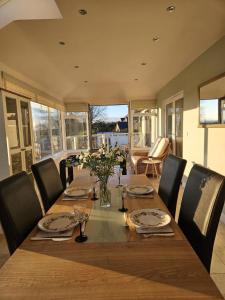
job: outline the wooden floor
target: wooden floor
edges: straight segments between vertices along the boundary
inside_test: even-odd
[[[225,224],[224,224],[220,222],[218,229],[215,243],[214,248],[212,262],[211,271],[210,273],[217,286],[223,295],[225,300]],[[0,233],[0,267],[2,266],[9,256],[5,239],[2,233]],[[154,179],[151,179],[152,183],[152,184],[157,191],[158,188],[158,180]],[[178,211],[179,209],[183,191],[182,187],[180,190],[178,204]]]

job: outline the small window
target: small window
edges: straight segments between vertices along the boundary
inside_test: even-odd
[[[200,100],[200,124],[216,124],[220,123],[219,120],[219,100],[217,99],[204,99]]]
[[[221,123],[224,124],[225,124],[225,99],[222,99],[221,102]]]

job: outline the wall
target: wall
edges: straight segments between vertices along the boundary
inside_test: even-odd
[[[225,175],[225,128],[198,128],[199,112],[199,85],[225,72],[225,37],[216,43],[184,70],[175,78],[168,83],[165,87],[161,89],[157,96],[157,103],[161,112],[160,121],[160,133],[164,135],[164,130],[165,126],[164,121],[164,105],[167,99],[180,91],[184,91],[184,108],[183,131],[183,157],[188,161],[185,173],[187,177],[194,162],[204,165],[224,175]],[[223,210],[222,219],[225,220],[225,207]]]
[[[199,85],[225,72],[225,37],[224,37],[216,43],[199,57],[176,77],[168,83],[165,87],[161,89],[157,96],[157,103],[161,110],[160,134],[164,134],[164,105],[167,99],[181,91],[184,91],[184,102],[183,139],[183,157],[189,160],[185,171],[185,175],[188,176],[190,170],[193,162],[205,165],[224,175],[225,175],[225,128],[209,128],[207,129],[198,127],[199,101]]]

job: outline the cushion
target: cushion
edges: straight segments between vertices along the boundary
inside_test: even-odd
[[[161,157],[163,155],[169,144],[169,139],[167,138],[161,138],[161,140],[159,142],[157,147],[154,152],[152,156],[154,158]]]
[[[150,149],[148,153],[148,156],[151,157],[152,157],[158,146],[158,145],[160,142],[162,138],[160,137],[158,137],[156,141]]]

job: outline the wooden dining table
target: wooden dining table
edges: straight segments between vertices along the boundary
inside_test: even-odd
[[[85,300],[90,299],[94,300],[111,299],[119,300],[154,299],[186,299],[223,299],[211,278],[172,217],[171,225],[175,236],[152,236],[145,237],[134,229],[126,225],[124,216],[118,209],[122,202],[115,187],[111,200],[112,206],[108,208],[101,208],[98,200],[63,200],[63,195],[57,200],[48,213],[73,211],[74,207],[84,206],[90,215],[90,220],[87,224],[85,232],[88,236],[88,241],[84,243],[76,243],[73,238],[78,235],[79,229],[75,229],[72,239],[58,242],[50,240],[40,241],[32,241],[31,238],[37,231],[36,227],[0,270],[0,299],[27,299],[31,300],[40,299],[78,299]],[[169,212],[155,190],[152,197],[146,198],[125,197],[125,205],[130,211],[141,208],[159,208],[167,212]],[[127,175],[122,177],[122,184],[151,185],[151,181],[144,175]],[[71,186],[90,186],[94,184],[93,176],[85,175],[75,178]],[[112,188],[116,185],[117,179],[112,177],[110,184]]]

